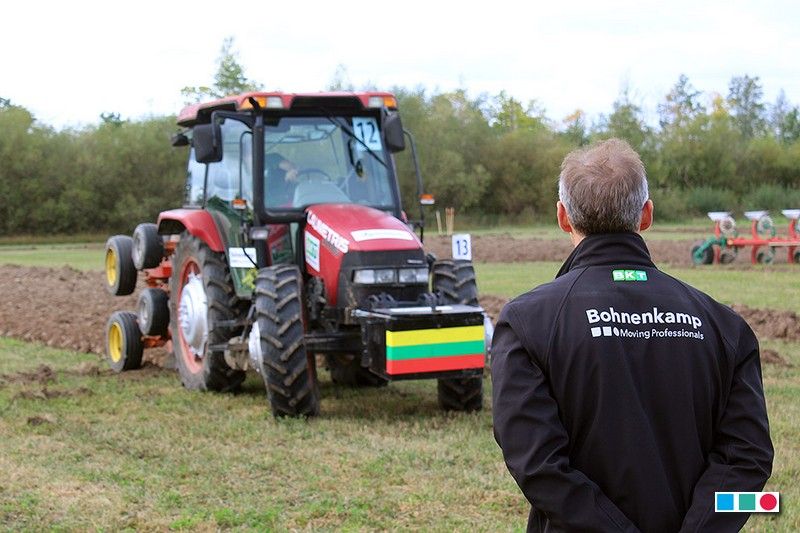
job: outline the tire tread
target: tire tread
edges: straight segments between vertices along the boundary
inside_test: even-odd
[[[441,260],[435,262],[433,266],[432,284],[433,292],[438,294],[443,303],[448,304],[479,305],[477,282],[473,266],[470,261],[454,260]],[[478,411],[482,409],[483,399],[483,376],[453,379],[439,379],[437,388],[439,405],[443,410],[464,411]]]
[[[255,303],[263,356],[263,364],[260,370],[265,383],[271,408],[274,416],[307,417],[319,415],[319,393],[314,371],[305,350],[302,310],[301,277],[299,269],[293,265],[276,265],[261,269],[256,278]]]

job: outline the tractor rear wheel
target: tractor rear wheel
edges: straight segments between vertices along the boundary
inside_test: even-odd
[[[137,323],[137,318],[135,314],[127,311],[116,311],[111,315],[106,328],[106,349],[110,367],[115,372],[119,372],[141,368],[143,352],[142,334]]]
[[[302,279],[298,266],[284,264],[263,268],[258,273],[255,284],[255,303],[258,333],[260,340],[260,372],[264,380],[273,415],[277,417],[284,416],[315,416],[319,414],[320,404],[314,361],[307,356],[304,340],[304,328],[302,297]]]
[[[240,332],[230,325],[240,313],[238,299],[233,288],[230,273],[223,254],[214,252],[200,239],[184,231],[172,259],[172,276],[170,280],[170,325],[178,370],[183,384],[187,389],[225,391],[236,390],[245,378],[245,371],[230,368],[224,359],[224,347],[228,340]]]
[[[372,372],[368,369],[361,366],[360,362],[356,356],[349,354],[345,355],[328,355],[326,361],[333,383],[346,386],[355,387],[382,387],[388,385],[388,381]]]
[[[479,306],[478,293],[475,273],[471,261],[451,260],[443,260],[433,263],[432,288],[433,292],[439,295],[442,304],[458,304]],[[441,408],[447,410],[470,411],[477,411],[482,409],[483,399],[483,376],[458,379],[438,379],[438,400]]]

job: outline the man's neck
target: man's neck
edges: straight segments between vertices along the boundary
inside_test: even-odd
[[[585,237],[583,234],[574,231],[569,233],[572,242],[574,247],[577,247],[580,243]]]

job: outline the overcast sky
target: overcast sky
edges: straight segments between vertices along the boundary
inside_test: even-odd
[[[593,116],[608,112],[625,83],[653,120],[656,104],[684,72],[699,91],[726,93],[731,76],[746,74],[760,77],[768,103],[783,89],[792,104],[800,103],[800,1],[587,1],[517,2],[494,0],[481,2],[459,1],[356,2],[339,0],[279,2],[140,1],[136,2],[51,2],[12,0],[3,3],[0,36],[0,96],[31,109],[39,120],[60,127],[96,123],[101,112],[118,112],[125,118],[177,113],[184,103],[179,91],[183,86],[211,84],[223,38],[232,35],[246,74],[269,89],[306,92],[326,88],[340,63],[346,67],[350,81],[357,86],[370,83],[384,89],[395,85],[442,90],[464,87],[473,95],[505,91],[524,102],[535,99],[556,122],[579,107]]]

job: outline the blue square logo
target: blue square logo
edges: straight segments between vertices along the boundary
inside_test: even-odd
[[[734,511],[734,495],[730,493],[716,493],[716,511]]]

